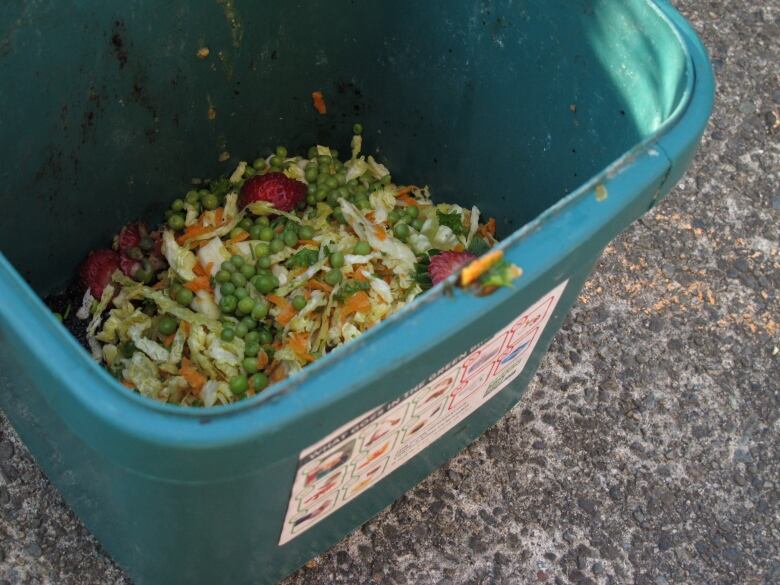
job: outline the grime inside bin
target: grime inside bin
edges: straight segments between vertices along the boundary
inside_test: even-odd
[[[433,2],[424,3],[270,2],[255,5],[226,1],[65,4],[51,0],[33,4],[7,3],[0,8],[0,152],[2,156],[0,191],[0,404],[51,480],[115,559],[140,583],[271,583],[380,510],[490,426],[518,399],[604,244],[663,195],[688,162],[709,113],[712,84],[704,53],[683,21],[663,2],[632,0]],[[259,400],[214,413],[184,413],[132,396],[97,368],[35,298],[63,289],[88,250],[105,244],[121,225],[135,218],[157,221],[172,198],[187,190],[192,178],[229,173],[238,161],[266,152],[277,143],[299,151],[319,141],[345,150],[354,121],[366,127],[366,143],[401,179],[429,184],[438,200],[476,206],[496,218],[505,253],[526,271],[514,289],[480,299],[458,290],[451,297],[436,288],[402,313]],[[292,538],[283,537],[301,463],[335,430],[397,400],[493,341],[497,333],[536,307],[552,291],[560,291],[515,377],[401,466]],[[324,93],[329,113],[321,117],[310,104],[315,89]],[[293,524],[319,507],[290,516]]]

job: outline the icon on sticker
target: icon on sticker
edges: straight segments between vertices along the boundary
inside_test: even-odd
[[[355,440],[353,439],[346,444],[318,460],[314,467],[306,473],[305,488],[331,474],[347,462],[351,456],[355,446]]]

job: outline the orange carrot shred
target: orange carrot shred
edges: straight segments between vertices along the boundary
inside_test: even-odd
[[[199,225],[194,225],[187,228],[184,233],[177,238],[177,243],[182,244],[194,238],[210,232],[213,228],[205,226]]]
[[[289,345],[296,357],[307,363],[314,361],[315,358],[308,352],[307,348],[308,334],[305,332],[300,332],[298,333],[290,334],[290,338]]]
[[[121,381],[122,385],[130,389],[135,389],[136,387],[133,382],[127,379],[125,379]]]
[[[312,245],[317,247],[319,246],[319,242],[313,240],[301,239],[302,240],[298,240],[298,244],[301,245]]]
[[[292,305],[285,299],[276,295],[269,295],[265,298],[281,309],[280,313],[275,319],[284,326],[295,316],[296,312]]]
[[[398,195],[397,198],[400,201],[404,202],[408,206],[412,206],[419,207],[419,202],[412,197],[405,193],[404,194]]]
[[[327,113],[327,109],[323,93],[320,91],[315,91],[311,94],[312,96],[313,105],[319,114],[323,115]]]
[[[206,378],[199,372],[191,366],[189,359],[183,357],[179,371],[180,373],[195,392],[199,392],[206,382]]]
[[[310,288],[320,290],[324,292],[328,293],[332,292],[333,288],[329,285],[315,279],[310,279],[306,285]]]
[[[485,236],[494,236],[496,231],[496,224],[495,219],[491,217],[484,225],[480,227],[478,231],[479,231],[480,235]]]
[[[349,316],[358,312],[363,313],[368,312],[371,308],[370,298],[365,291],[359,291],[351,296],[345,301],[341,311],[341,316],[342,322]]]
[[[194,292],[197,292],[201,290],[211,290],[210,279],[205,276],[199,276],[191,281],[184,284],[183,286],[188,289]]]
[[[266,352],[262,349],[258,352],[257,361],[258,369],[261,370],[267,366],[269,362],[269,358]]]
[[[165,347],[169,347],[171,346],[173,342],[175,337],[175,333],[174,333],[165,337],[164,342]]]
[[[229,239],[227,242],[228,245],[233,245],[248,239],[250,236],[248,232],[244,231],[242,231],[242,232],[233,238]]]
[[[223,220],[224,208],[220,207],[215,210],[214,220],[216,226],[220,226],[223,222]]]
[[[396,196],[400,198],[411,193],[414,189],[418,188],[417,187],[413,185],[409,185],[409,186],[404,187],[397,192]]]
[[[183,332],[187,335],[189,335],[191,331],[191,327],[189,322],[187,321],[183,321],[182,320],[181,325]]]
[[[385,240],[387,239],[387,235],[385,231],[381,226],[377,225],[374,230],[375,232],[376,237],[380,239],[381,240]]]
[[[352,278],[359,281],[365,282],[368,280],[362,269],[359,269],[354,271]]]

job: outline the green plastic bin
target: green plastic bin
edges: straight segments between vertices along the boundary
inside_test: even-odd
[[[605,245],[669,191],[688,167],[711,111],[715,84],[704,49],[680,15],[662,0],[509,0],[396,2],[191,0],[106,2],[8,0],[0,10],[0,406],[65,499],[113,557],[139,583],[273,583],[366,521],[477,437],[518,401],[542,355]],[[127,391],[102,370],[52,316],[39,298],[64,287],[89,249],[101,246],[129,219],[159,219],[168,201],[188,188],[191,178],[228,173],[240,157],[253,157],[279,143],[298,149],[320,142],[346,149],[353,122],[365,125],[367,146],[403,180],[427,183],[439,199],[475,205],[496,218],[505,256],[524,270],[515,287],[482,298],[442,284],[364,336],[254,399],[206,411],[157,404]],[[315,89],[324,92],[329,114],[318,116],[309,97]],[[440,398],[437,415],[427,406]]]

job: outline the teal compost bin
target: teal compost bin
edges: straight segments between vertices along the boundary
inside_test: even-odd
[[[0,405],[52,482],[109,553],[140,584],[254,584],[275,582],[370,518],[477,437],[517,402],[604,245],[666,195],[688,166],[711,111],[714,84],[706,53],[681,16],[662,0],[523,0],[354,2],[345,0],[203,0],[74,2],[6,0],[0,12]],[[439,200],[454,201],[496,217],[504,255],[524,270],[514,287],[483,297],[441,284],[366,335],[252,400],[203,411],[155,403],[127,390],[100,368],[48,311],[39,298],[64,287],[89,249],[104,246],[121,225],[138,217],[156,221],[172,198],[187,189],[192,178],[230,173],[238,161],[282,144],[298,151],[318,142],[347,150],[352,124],[364,124],[366,146],[402,180],[428,183]],[[323,117],[312,106],[311,93],[320,90],[329,109]]]

